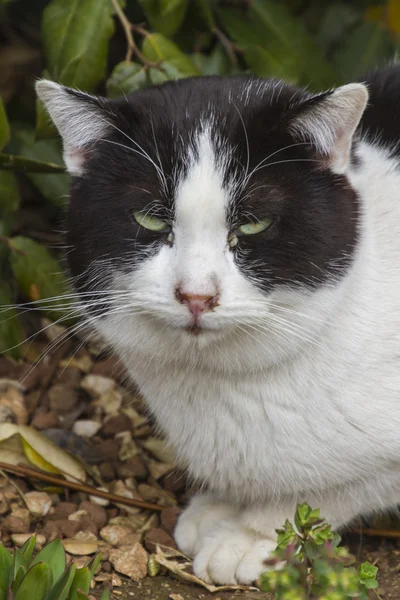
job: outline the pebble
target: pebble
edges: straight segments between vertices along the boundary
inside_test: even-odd
[[[103,435],[107,437],[112,437],[117,434],[126,431],[132,432],[132,428],[133,430],[131,419],[127,416],[123,414],[118,414],[120,415],[111,416],[106,419],[103,424],[102,431]]]
[[[28,533],[30,528],[29,524],[27,524],[26,520],[20,517],[17,517],[13,515],[8,515],[4,520],[2,524],[2,529],[11,533]]]
[[[59,425],[59,416],[54,412],[50,411],[45,413],[41,412],[36,413],[31,423],[32,427],[38,430],[44,430],[50,428],[57,428]]]
[[[92,437],[98,433],[102,426],[99,422],[92,420],[77,420],[72,427],[72,431],[77,435],[82,436],[88,438]]]
[[[32,533],[16,533],[11,535],[11,538],[15,546],[20,547],[24,545],[26,541],[32,537]],[[46,542],[46,537],[40,533],[36,535],[36,544],[35,546],[37,550],[43,547]]]
[[[97,398],[102,395],[113,390],[116,386],[114,379],[100,375],[89,374],[84,377],[81,381],[81,388],[85,390],[88,394],[94,398]]]
[[[160,515],[161,526],[170,534],[172,535],[175,529],[177,521],[181,511],[178,507],[168,507],[163,510]]]
[[[98,545],[97,541],[76,539],[66,539],[62,542],[66,551],[71,554],[81,556],[86,555],[90,555],[96,553],[98,549]]]
[[[147,573],[148,554],[140,543],[136,543],[130,550],[122,551],[118,549],[111,550],[110,555],[110,562],[112,562],[116,571],[131,578],[134,581],[139,581],[145,578]]]
[[[60,414],[69,412],[77,406],[78,402],[78,396],[77,392],[73,389],[69,388],[62,384],[57,384],[48,389],[48,394],[51,410],[55,412]]]
[[[155,553],[157,544],[161,546],[164,551],[167,548],[177,548],[176,544],[171,536],[161,528],[153,528],[146,533],[144,537],[144,545],[147,550],[151,553]]]
[[[165,441],[161,439],[153,437],[150,437],[142,443],[143,447],[147,450],[157,459],[162,462],[167,463],[174,463],[174,457],[171,450],[167,445]]]
[[[31,514],[36,517],[42,517],[46,516],[49,512],[51,508],[52,504],[52,500],[48,494],[44,492],[33,491],[25,494],[25,501],[28,508]]]
[[[28,412],[25,405],[24,397],[21,392],[16,389],[15,387],[9,386],[5,392],[0,394],[0,408],[8,409],[12,414],[14,418],[12,419],[16,424],[21,425],[26,425],[28,421]]]
[[[113,546],[118,546],[131,544],[132,545],[135,543],[140,541],[141,535],[136,533],[135,535],[131,528],[126,526],[118,525],[109,525],[100,530],[100,537],[105,541]]]
[[[104,462],[99,465],[99,472],[101,477],[103,481],[108,482],[112,481],[116,478],[116,473],[113,467],[110,463],[111,462]],[[122,479],[125,477],[121,477]]]
[[[79,510],[88,513],[91,519],[96,526],[98,530],[102,529],[106,525],[108,520],[108,516],[106,510],[102,507],[96,504],[91,501],[84,501],[79,505]]]

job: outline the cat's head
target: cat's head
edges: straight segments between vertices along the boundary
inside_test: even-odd
[[[94,97],[47,81],[39,81],[36,87],[63,139],[65,164],[73,177],[68,219],[69,269],[89,313],[134,343],[135,332],[144,327],[154,339],[170,336],[186,345],[200,338],[214,341],[237,330],[242,336],[279,331],[290,339],[293,318],[284,312],[311,302],[315,293],[346,276],[357,242],[358,198],[345,176],[351,160],[353,137],[369,97],[363,84],[352,84],[315,96],[277,81],[242,77],[206,77],[186,79],[147,89],[117,100]]]

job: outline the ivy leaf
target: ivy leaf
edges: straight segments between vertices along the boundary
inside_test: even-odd
[[[0,150],[2,150],[8,143],[10,139],[10,128],[5,109],[3,101],[0,96]]]
[[[68,298],[62,299],[64,295],[69,293],[69,287],[60,263],[53,257],[49,253],[45,247],[33,240],[22,236],[9,239],[9,245],[11,252],[11,266],[22,293],[26,298],[32,301],[51,299],[62,297],[56,302],[52,301],[40,303],[43,310],[54,320],[61,317],[67,320],[73,306]],[[52,305],[57,307],[52,310]]]
[[[182,24],[189,4],[189,0],[138,0],[152,28],[164,35],[169,37],[174,35],[180,28]]]
[[[335,83],[336,77],[331,65],[324,57],[322,53],[310,35],[304,28],[300,20],[295,19],[284,5],[273,0],[253,0],[249,9],[245,12],[233,9],[219,8],[217,13],[221,22],[228,33],[245,51],[249,45],[255,45],[270,51],[271,55],[280,60],[282,64],[297,65],[297,71],[301,80],[312,84],[315,88],[320,89],[328,87]],[[288,73],[289,79],[294,73],[293,66]]]
[[[176,79],[196,75],[200,75],[200,72],[190,58],[179,49],[178,46],[160,34],[157,33],[146,36],[143,43],[142,50],[145,57],[154,62],[164,61],[160,65],[163,72],[164,80],[169,79]],[[152,69],[153,72],[157,69]],[[152,75],[150,76],[153,82]]]
[[[45,162],[62,164],[62,160],[61,149],[59,140],[45,140],[35,141],[35,136],[33,130],[21,130],[16,135],[17,140],[21,143],[20,152],[26,158],[39,160]],[[64,207],[66,203],[65,199],[69,192],[69,176],[65,173],[50,174],[32,173],[27,172],[27,176],[46,200],[57,206]]]
[[[151,85],[151,83],[147,69],[139,64],[133,62],[123,61],[115,66],[106,84],[108,96],[112,98],[131,93],[137,90]]]
[[[0,283],[0,354],[5,354],[15,358],[19,358],[21,354],[22,346],[25,336],[16,311],[12,306],[11,294],[7,282],[3,280]],[[1,586],[1,553],[0,551],[0,588]]]
[[[43,12],[42,32],[46,59],[51,78],[64,84],[89,91],[93,91],[98,83],[104,76],[107,63],[109,40],[114,31],[113,8],[110,0],[52,0],[46,7]]]
[[[352,81],[367,71],[377,66],[392,57],[393,51],[393,46],[388,35],[387,31],[383,25],[376,23],[364,23],[357,26],[342,42],[338,50],[333,57],[334,62],[343,82]]]

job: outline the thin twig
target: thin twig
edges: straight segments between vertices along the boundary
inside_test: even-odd
[[[237,65],[237,59],[234,46],[228,38],[218,27],[213,27],[213,33],[222,44],[233,66]]]
[[[128,498],[98,489],[90,485],[69,481],[53,475],[48,474],[26,466],[20,465],[16,465],[0,462],[0,469],[28,479],[34,479],[52,484],[64,488],[89,494],[89,495],[106,499],[115,504],[119,504],[141,508],[152,511],[161,512],[166,507],[159,505],[135,499]]]
[[[360,529],[350,530],[349,533],[355,533],[371,537],[380,537],[396,539],[400,539],[400,530],[377,529],[371,528],[372,529],[366,528],[362,528]]]
[[[155,63],[146,58],[141,52],[137,46],[135,42],[134,38],[132,34],[132,30],[137,30],[136,26],[130,23],[118,2],[118,0],[111,0],[114,8],[125,34],[127,45],[127,50],[125,60],[130,63],[134,54],[135,54],[140,61],[148,68],[155,68],[160,69],[159,63]]]
[[[65,173],[65,168],[64,166],[49,162],[44,162],[20,156],[5,154],[0,154],[0,169],[20,172],[39,173]]]

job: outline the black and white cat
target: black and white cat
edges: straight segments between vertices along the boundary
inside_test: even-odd
[[[172,82],[116,100],[93,97],[43,80],[36,87],[63,139],[66,166],[73,176],[68,221],[69,267],[88,318],[122,360],[175,451],[178,461],[202,487],[205,492],[195,498],[179,520],[175,537],[183,552],[193,557],[197,576],[220,583],[252,583],[264,569],[263,562],[275,545],[275,529],[292,516],[297,502],[307,501],[337,528],[359,515],[391,507],[400,501],[400,116],[400,67],[379,70],[363,83],[353,83],[316,96],[278,81],[244,77],[203,77]]]

